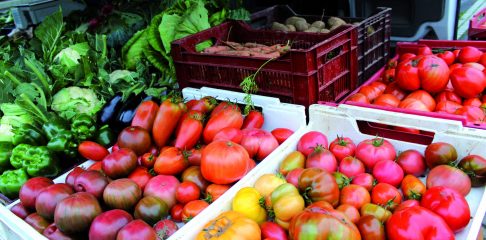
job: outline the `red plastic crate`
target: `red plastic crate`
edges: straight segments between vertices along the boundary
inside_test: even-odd
[[[406,53],[412,53],[416,54],[418,51],[418,47],[427,46],[435,50],[441,49],[446,50],[452,50],[459,49],[466,46],[473,46],[478,48],[483,51],[486,51],[486,41],[452,41],[430,40],[421,40],[414,43],[397,43],[397,54],[400,55]],[[346,104],[370,108],[379,109],[395,112],[402,113],[412,114],[431,117],[454,120],[461,121],[463,126],[486,130],[486,124],[478,125],[467,121],[465,117],[463,116],[445,113],[428,112],[406,109],[373,105],[353,102],[346,103]],[[363,86],[369,85],[371,83],[380,79],[384,69],[383,67],[369,79]],[[428,141],[434,137],[428,133],[421,133],[420,135],[423,141]],[[358,93],[361,87],[350,94],[351,95]],[[339,103],[345,103],[346,99],[345,99]],[[374,126],[374,128],[384,127],[382,126]]]
[[[371,16],[365,18],[339,17],[347,22],[356,23],[358,34],[358,84],[362,84],[385,64],[389,60],[391,28],[391,8],[378,7]],[[269,29],[273,22],[284,22],[288,17],[295,16],[302,17],[308,21],[327,20],[330,16],[301,15],[297,13],[287,5],[276,5],[252,14],[250,25],[256,29]]]
[[[220,45],[223,40],[243,43],[248,42],[254,42],[267,45],[291,43],[291,50],[282,56],[268,63],[257,76],[258,94],[278,97],[281,101],[299,104],[307,106],[318,101],[338,101],[345,97],[357,87],[357,48],[356,27],[349,25],[343,26],[328,34],[289,33],[253,30],[246,24],[240,21],[231,21],[176,41],[172,43],[172,55],[175,65],[178,82],[181,88],[190,87],[210,87],[219,88],[241,92],[240,82],[246,77],[254,73],[267,59],[253,57],[231,56],[195,52],[195,45],[203,41],[212,40],[215,45]]]
[[[483,9],[473,16],[469,23],[468,36],[470,40],[486,40],[486,8],[483,8]]]

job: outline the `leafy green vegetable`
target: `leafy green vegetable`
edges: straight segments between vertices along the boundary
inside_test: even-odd
[[[88,52],[90,49],[90,47],[87,42],[81,42],[83,43],[78,43],[68,47],[62,50],[55,56],[54,61],[70,69],[76,67],[79,63],[82,56],[86,56]]]
[[[122,58],[124,62],[125,67],[128,69],[134,69],[136,65],[137,62],[141,59],[143,55],[143,51],[147,44],[147,41],[145,33],[146,31],[145,29],[137,32],[126,44],[122,49]]]
[[[155,50],[159,52],[162,52],[163,47],[164,49],[163,43],[160,37],[159,26],[161,25],[162,17],[164,16],[159,14],[155,16],[152,20],[148,29],[148,34],[147,39],[151,47]]]
[[[166,53],[170,53],[171,47],[171,43],[174,39],[175,41],[176,30],[179,25],[181,22],[182,17],[178,15],[174,14],[164,14],[162,18],[161,24],[159,26],[160,37],[162,40],[165,52]]]
[[[90,89],[86,88],[82,88],[73,86],[62,89],[54,95],[52,103],[51,108],[55,111],[62,117],[67,120],[71,119],[76,115],[84,113],[93,116],[102,108],[103,102],[98,99],[94,91]]]
[[[41,24],[35,29],[34,33],[36,37],[42,42],[42,48],[44,55],[44,60],[47,62],[51,62],[59,46],[58,44],[61,39],[64,28],[63,16],[60,8],[57,12],[45,18]]]
[[[0,142],[12,142],[12,138],[14,135],[12,126],[6,123],[4,124],[0,124]],[[1,119],[0,121],[1,123]]]

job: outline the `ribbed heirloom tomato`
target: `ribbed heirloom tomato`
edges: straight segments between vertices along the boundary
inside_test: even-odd
[[[368,169],[372,169],[377,162],[381,160],[394,160],[396,156],[396,152],[394,146],[386,140],[382,138],[376,138],[370,139],[365,140],[358,144],[355,154],[356,158],[360,159],[364,163]]]
[[[208,180],[217,184],[230,184],[242,178],[248,171],[250,159],[248,153],[241,145],[228,141],[215,141],[206,146],[202,152],[201,167],[202,176]]]

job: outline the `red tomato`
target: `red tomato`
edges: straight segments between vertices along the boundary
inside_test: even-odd
[[[155,163],[156,157],[155,155],[149,152],[142,155],[140,161],[140,165],[141,165],[147,168],[151,168],[153,167]]]
[[[297,150],[303,154],[307,157],[314,149],[316,146],[320,145],[324,147],[328,147],[328,141],[326,136],[320,132],[316,131],[310,131],[302,136],[299,140],[297,144]]]
[[[182,114],[185,109],[184,103],[179,103],[173,99],[166,99],[161,105],[158,111],[153,125],[152,132],[152,136],[157,146],[161,147],[165,146],[177,125],[180,118],[181,118]]]
[[[445,51],[441,53],[439,53],[436,55],[445,61],[447,65],[450,65],[454,63],[455,59],[455,55],[450,51]]]
[[[214,136],[213,141],[221,141],[219,140],[227,141],[231,141],[240,144],[243,137],[243,134],[241,129],[236,128],[228,127],[230,128],[225,128],[220,131]]]
[[[436,103],[433,97],[427,92],[423,90],[418,90],[414,92],[413,92],[406,97],[405,99],[415,99],[420,101],[424,103],[429,111],[434,111],[436,106]]]
[[[476,97],[477,98],[473,98],[465,99],[463,103],[463,106],[469,106],[480,107],[482,103],[480,99]]]
[[[372,189],[371,196],[371,202],[375,204],[388,207],[388,209],[393,210],[402,202],[402,197],[398,189],[391,185],[386,183],[379,183]]]
[[[89,170],[94,170],[102,172],[102,161],[98,161],[100,162],[96,162],[87,169]]]
[[[159,108],[158,104],[153,101],[144,101],[137,107],[136,112],[132,120],[131,126],[138,126],[143,128],[150,132],[152,130],[153,124]]]
[[[450,72],[452,72],[454,69],[459,68],[460,68],[464,65],[460,63],[456,63],[452,65],[449,67]]]
[[[340,195],[340,204],[348,204],[356,208],[356,209],[360,209],[364,204],[369,203],[370,203],[370,195],[367,189],[359,185],[356,185],[352,184],[342,188]]]
[[[390,160],[381,160],[377,162],[376,163],[373,168],[373,175],[376,179],[378,183],[387,183],[396,187],[398,187],[400,184],[402,180],[404,175],[403,171],[399,165],[395,162]]]
[[[183,182],[177,187],[175,195],[177,201],[183,204],[185,204],[191,201],[199,199],[200,193],[200,189],[195,183],[188,181],[184,182]]]
[[[422,196],[425,193],[426,189],[425,185],[416,177],[413,175],[406,175],[402,182],[401,183],[401,188],[405,199],[410,199],[419,200]]]
[[[457,49],[452,51],[457,61],[460,51],[460,49]]]
[[[180,173],[187,168],[189,164],[187,158],[187,154],[179,149],[175,147],[170,147],[160,153],[155,162],[154,166],[154,170],[157,174],[162,175],[175,175]]]
[[[346,137],[339,137],[339,135],[336,139],[331,142],[329,146],[329,150],[333,153],[337,160],[339,162],[346,157],[350,156],[354,156],[355,152],[356,146],[354,143],[350,138]]]
[[[420,59],[417,65],[421,88],[428,92],[433,93],[437,93],[445,89],[449,80],[449,69],[447,63],[439,57],[432,55],[427,56]]]
[[[95,142],[89,141],[83,141],[78,147],[78,151],[84,158],[96,161],[100,161],[109,154],[108,150],[106,148]]]
[[[187,106],[188,110],[193,110],[198,111],[204,114],[210,112],[215,108],[218,103],[216,99],[213,97],[209,96],[205,96],[199,100],[190,100],[193,101],[190,105]]]
[[[386,69],[391,69],[396,68],[396,67],[398,63],[396,59],[390,59],[387,64],[386,67]]]
[[[296,168],[287,173],[286,177],[286,181],[291,184],[297,187],[298,187],[298,181],[300,177],[300,176],[304,169],[302,168]]]
[[[358,93],[360,93],[366,96],[366,97],[369,101],[373,101],[376,98],[383,93],[384,89],[382,91],[380,87],[375,86],[368,85],[361,87]]]
[[[398,107],[400,100],[395,96],[391,94],[385,94],[381,95],[374,100],[373,104],[381,106],[392,107]]]
[[[386,239],[385,232],[385,228],[383,224],[376,217],[369,215],[360,218],[358,222],[356,224],[360,232],[361,236],[363,240],[384,240]]]
[[[379,89],[382,94],[383,92],[386,88],[387,85],[385,83],[378,81],[377,81],[370,83],[369,86],[375,87]]]
[[[193,110],[192,108],[200,101],[196,99],[192,99],[190,100],[185,103],[186,105],[186,107],[188,111]]]
[[[484,66],[485,68],[486,66],[486,53],[483,53],[481,56],[480,60],[478,62]]]
[[[182,213],[182,220],[186,223],[190,221],[191,219],[195,217],[200,213],[207,207],[210,205],[205,201],[201,200],[195,200],[187,203],[184,207]]]
[[[182,213],[184,206],[183,204],[177,203],[170,209],[170,214],[172,219],[177,222],[182,222]]]
[[[181,178],[183,182],[192,182],[196,184],[201,191],[205,191],[206,189],[210,184],[202,175],[201,171],[199,166],[191,166],[184,170],[182,174]]]
[[[263,126],[264,122],[264,118],[262,113],[259,111],[255,110],[251,110],[245,118],[243,124],[242,129],[247,129],[255,128],[259,129]]]
[[[139,166],[127,177],[130,179],[134,181],[140,188],[143,192],[143,190],[148,182],[153,176],[146,167]]]
[[[203,138],[205,143],[209,143],[213,141],[214,136],[220,131],[225,128],[230,127],[241,129],[243,122],[243,117],[239,108],[237,105],[230,104],[230,106],[227,102],[226,107],[218,111],[220,112],[215,113],[216,109],[212,113],[203,131]],[[223,101],[220,105],[224,103]]]
[[[279,144],[283,143],[286,140],[294,133],[292,130],[285,128],[277,128],[273,130],[272,129],[271,133],[277,140]]]
[[[206,146],[202,152],[201,165],[201,172],[205,179],[217,184],[230,184],[242,178],[248,171],[250,158],[247,151],[241,145],[228,141],[216,141],[218,142],[213,142]]]
[[[452,189],[447,187],[434,187],[427,190],[423,196],[421,202],[421,206],[430,210],[442,217],[449,226],[453,232],[457,232],[461,230],[467,226],[470,220],[470,211],[469,206],[466,200],[463,195]]]
[[[265,158],[279,146],[278,142],[271,133],[261,129],[257,129],[253,128],[254,129],[246,129],[242,130],[242,137],[240,145],[244,147],[247,151],[250,158],[254,158],[259,161],[263,160]]]
[[[435,99],[437,103],[443,101],[451,101],[455,102],[459,104],[462,104],[462,98],[453,91],[451,90],[445,90],[443,91],[437,95],[436,95]]]
[[[368,191],[371,191],[373,188],[375,184],[375,180],[373,176],[371,174],[367,173],[362,173],[357,175],[352,179],[351,183],[365,187]]]
[[[404,209],[415,206],[420,206],[420,202],[418,200],[410,199],[405,201],[404,201],[394,210],[397,212]]]
[[[428,106],[426,104],[419,100],[411,98],[407,99],[405,99],[399,104],[399,108],[409,109],[413,110],[424,111],[430,111]]]
[[[203,130],[203,126],[202,122],[204,117],[202,113],[197,111],[189,111],[187,117],[183,118],[180,124],[180,128],[176,135],[174,146],[181,149],[187,150],[193,148],[196,144],[200,138]]]
[[[215,201],[225,193],[231,187],[230,185],[212,184],[206,188],[206,200],[211,203]]]
[[[361,93],[357,93],[351,96],[346,99],[346,102],[355,102],[360,103],[369,104],[370,102],[368,98],[368,97]]]
[[[358,175],[365,172],[365,167],[363,163],[358,159],[354,157],[348,156],[348,157],[343,158],[339,165],[339,171],[345,175],[350,178],[353,178]]]
[[[469,106],[465,106],[456,110],[455,114],[465,116],[468,122],[471,122],[476,124],[480,124],[484,122],[486,117],[485,113],[483,109],[479,107]]]
[[[398,86],[403,89],[405,90],[412,91],[418,90],[420,87],[419,69],[417,67],[417,60],[416,58],[412,58],[405,61],[400,62],[396,69],[395,78]]]
[[[408,93],[398,87],[397,83],[396,81],[389,84],[388,85],[384,92],[384,94],[391,94],[398,98],[400,101],[404,99],[407,94]]]
[[[427,177],[426,182],[427,189],[438,186],[444,186],[448,187],[457,191],[464,196],[467,196],[471,189],[471,181],[469,177],[464,172],[457,168],[447,165],[441,165],[432,169],[429,173]]]
[[[188,156],[187,157],[189,164],[189,165],[194,166],[200,166],[201,160],[201,153],[205,146],[196,146],[196,148],[194,148],[187,152]]]
[[[455,114],[458,109],[462,108],[462,105],[452,101],[444,100],[446,101],[441,101],[436,105],[435,112],[442,112],[451,114]]]
[[[342,204],[335,209],[341,212],[351,220],[351,222],[356,224],[359,220],[360,218],[360,214],[358,210],[353,206],[348,204]]]
[[[421,46],[423,47],[419,47],[418,50],[417,55],[429,55],[433,54],[431,48],[427,46]]]
[[[142,220],[138,219],[132,221],[119,230],[116,237],[117,240],[143,239],[148,240],[155,240],[157,239],[157,235],[155,231],[152,227]]]
[[[393,69],[388,69],[383,72],[382,78],[384,82],[389,83],[393,82],[395,77],[395,70],[396,72],[395,68],[391,68]]]
[[[457,159],[457,152],[455,148],[455,147],[448,143],[442,142],[437,142],[430,144],[426,149],[424,154],[425,156],[425,160],[428,167],[432,169],[436,166],[444,164],[449,164],[453,162]]]
[[[386,224],[387,237],[391,240],[427,239],[442,240],[451,240],[455,239],[454,233],[442,218],[433,212],[425,208],[418,206],[415,206],[407,208],[400,211],[395,211]]]
[[[394,146],[387,141],[383,138],[375,138],[373,139],[369,139],[365,140],[358,144],[355,152],[355,156],[363,162],[368,169],[372,169],[377,162],[381,160],[394,160],[396,156],[396,152]]]
[[[480,94],[485,89],[486,85],[486,78],[484,73],[477,69],[470,67],[462,67],[453,70],[450,75],[451,81],[455,91],[459,96],[466,98],[473,98]]]
[[[406,61],[409,59],[417,57],[416,56],[416,55],[412,53],[405,53],[401,55],[400,56],[398,60],[399,63]]]
[[[481,50],[477,49],[476,47],[468,46],[463,48],[462,48],[459,54],[458,58],[461,63],[478,62],[483,54]]]
[[[416,150],[407,150],[405,151],[400,153],[396,161],[400,166],[403,170],[405,174],[411,174],[418,177],[424,174],[427,168],[425,164],[425,160],[421,153]]]

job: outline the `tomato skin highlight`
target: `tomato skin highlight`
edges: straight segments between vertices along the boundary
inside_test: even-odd
[[[165,146],[171,135],[175,129],[183,113],[185,106],[181,103],[176,103],[171,99],[167,99],[160,106],[153,124],[152,133],[153,138],[157,146],[161,147]]]

